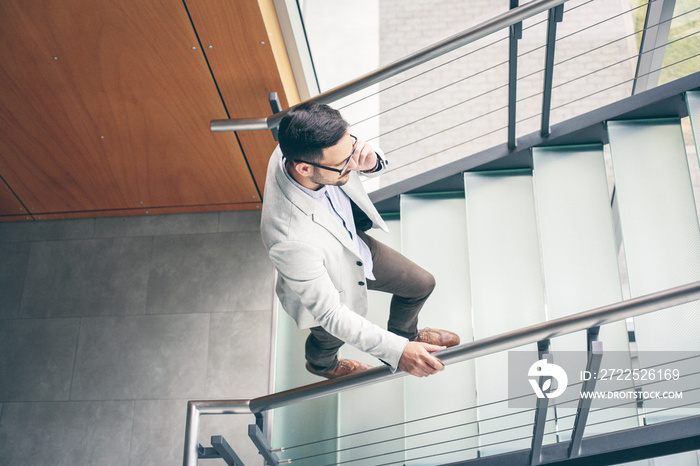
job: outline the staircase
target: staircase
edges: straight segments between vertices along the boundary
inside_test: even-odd
[[[589,144],[533,147],[530,168],[465,172],[461,191],[400,195],[400,212],[386,217],[391,233],[372,233],[376,238],[398,250],[436,275],[438,286],[421,313],[420,326],[444,327],[459,333],[464,343],[700,280],[700,229],[686,144],[690,144],[678,118],[606,121],[608,144],[593,141]],[[481,462],[532,447],[534,404],[528,409],[509,407],[509,354],[502,352],[449,366],[444,372],[426,379],[399,378],[274,410],[272,446],[285,449],[276,454],[299,465],[345,464],[368,465],[401,464],[445,464],[468,461]],[[598,338],[605,353],[623,354],[626,358],[615,367],[631,370],[653,366],[655,354],[691,355],[700,350],[700,307],[697,302],[601,326]],[[687,393],[680,408],[662,409],[632,401],[613,409],[597,409],[595,400],[585,430],[586,438],[700,414],[697,392]],[[320,381],[304,370],[303,344],[306,336],[282,310],[277,325],[276,392]],[[570,441],[578,405],[550,400],[544,431],[544,446]],[[580,371],[586,367],[587,335],[581,332],[551,339],[549,350],[555,361],[565,352],[582,357]],[[369,320],[384,326],[388,315],[388,296],[371,292]],[[635,464],[699,465],[697,452],[686,452],[674,456],[640,461]],[[700,91],[685,93],[693,133],[700,136]],[[340,355],[378,365],[373,358],[346,345]],[[687,375],[700,370],[700,359],[675,363]],[[520,348],[533,363],[539,358],[535,344]],[[689,389],[700,387],[697,374],[684,382]],[[613,381],[600,381],[598,387],[620,387]],[[577,387],[565,399],[577,401]],[[690,159],[690,167],[697,171],[697,159]]]
[[[365,103],[364,97],[349,104],[342,101],[379,83],[389,90],[412,79],[405,71],[427,79],[420,96],[442,108],[416,113],[390,102],[406,121],[383,132],[380,145],[399,163],[381,177],[389,182],[371,189],[370,196],[387,220],[391,233],[372,233],[381,241],[402,252],[436,276],[438,286],[421,313],[420,326],[448,328],[461,334],[463,345],[443,351],[446,371],[423,380],[391,373],[376,360],[346,345],[340,355],[381,367],[328,383],[304,370],[304,333],[281,308],[276,320],[275,393],[255,400],[206,400],[189,402],[184,461],[189,466],[204,458],[224,458],[228,464],[239,464],[220,437],[208,449],[197,442],[200,414],[256,414],[248,433],[269,464],[329,465],[542,464],[581,464],[700,465],[700,338],[700,279],[700,233],[696,200],[700,198],[698,159],[686,149],[700,142],[700,73],[696,70],[655,88],[661,72],[698,58],[697,47],[686,46],[687,55],[669,64],[659,62],[667,46],[691,43],[697,31],[684,29],[700,11],[695,4],[675,9],[675,0],[652,0],[573,30],[566,22],[586,10],[612,6],[607,0],[532,0],[524,4],[511,0],[511,10],[312,99],[342,108]],[[529,377],[529,367],[541,359],[564,367],[570,380],[566,391],[558,398],[537,398],[528,382],[548,383],[547,377]],[[615,394],[627,389],[683,391],[683,401],[664,405],[650,400],[582,400],[578,393],[595,391]],[[613,369],[630,374],[645,370],[677,370],[681,378],[669,380],[584,380],[583,374]],[[212,131],[273,130],[285,110],[263,118],[211,121]],[[645,4],[645,25],[632,34],[609,39],[615,20]],[[473,66],[470,57],[478,51],[502,61],[487,70],[509,69],[494,77],[464,76]],[[369,320],[384,327],[388,318],[389,296],[371,292]],[[608,64],[605,51],[639,35],[639,52]],[[433,75],[442,65],[452,65],[464,89],[434,86]],[[626,79],[609,81],[606,72],[636,59],[636,71]],[[435,128],[427,119],[464,104],[464,116],[448,115]],[[529,78],[542,73],[541,93],[529,95]],[[579,78],[599,86],[582,97]],[[557,56],[567,42],[576,42],[575,52]],[[433,94],[444,89],[450,94],[445,104]],[[613,88],[630,97],[605,97]],[[558,37],[557,24],[570,28]],[[379,117],[371,114],[357,124]],[[470,126],[482,118],[485,126]]]

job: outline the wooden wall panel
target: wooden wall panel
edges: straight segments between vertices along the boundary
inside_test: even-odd
[[[269,93],[277,92],[283,108],[298,102],[298,91],[290,86],[288,78],[286,89],[280,73],[288,73],[292,71],[285,52],[277,46],[277,57],[273,51],[272,44],[280,45],[283,41],[279,27],[266,27],[258,0],[186,0],[190,14],[227,107],[231,118],[264,117],[272,113],[269,103]],[[261,192],[264,188],[264,181],[269,157],[277,144],[269,131],[246,131],[237,133],[244,152]],[[266,7],[268,25],[277,18],[271,18],[271,12]]]
[[[227,116],[182,0],[150,0],[142,3],[111,0],[4,0],[0,3],[0,86],[0,173],[27,207],[35,212],[52,213],[195,206],[259,202],[258,194],[234,133],[211,134],[208,121]]]
[[[19,219],[28,219],[26,210],[19,200],[3,180],[0,177],[0,217],[18,216]]]

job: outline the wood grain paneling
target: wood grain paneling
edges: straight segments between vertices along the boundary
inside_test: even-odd
[[[289,105],[294,105],[300,102],[299,91],[296,82],[290,59],[287,51],[286,46],[273,0],[257,0],[262,16],[276,64],[278,73],[284,89]]]
[[[211,134],[208,121],[227,116],[182,0],[151,0],[144,2],[101,0],[5,0],[0,3],[0,86],[0,173],[26,206],[36,213],[80,212],[174,206],[199,206],[259,202],[259,196],[235,136],[231,133]],[[250,75],[244,81],[252,94],[260,82]],[[228,109],[244,112],[233,97]],[[245,66],[256,65],[258,60],[252,55]],[[249,1],[227,1],[226,4],[245,4]],[[220,41],[214,36],[211,43],[216,46]],[[233,37],[241,42],[240,30]]]
[[[27,214],[25,208],[4,181],[0,177],[0,217],[5,216],[21,216]]]
[[[291,70],[286,56],[278,49],[276,58],[270,42],[282,40],[279,28],[267,29],[257,0],[186,0],[191,17],[205,50],[210,65],[231,118],[264,117],[272,113],[269,103],[269,93],[277,92],[283,107],[288,107],[291,103],[280,75],[279,59],[282,68]],[[261,192],[264,188],[264,181],[269,157],[277,144],[269,131],[238,132],[244,152]],[[294,89],[293,103],[298,103],[298,92]]]

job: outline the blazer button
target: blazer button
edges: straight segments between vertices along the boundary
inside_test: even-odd
[[[364,286],[365,284],[365,282],[361,281],[359,282],[358,283],[359,286]]]
[[[363,266],[363,263],[361,261],[357,261],[356,264],[358,266]]]

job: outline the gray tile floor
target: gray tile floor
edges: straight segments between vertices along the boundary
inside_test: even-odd
[[[38,222],[0,223],[0,465],[181,465],[187,400],[252,398],[269,393],[269,380],[274,271],[259,237],[259,212],[212,213]],[[236,416],[212,416],[202,418],[200,442],[207,445],[210,435],[222,434],[250,464],[262,464],[246,434],[246,425],[254,421]]]

